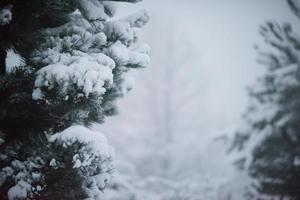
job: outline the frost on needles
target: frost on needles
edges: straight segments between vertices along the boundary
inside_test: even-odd
[[[0,46],[1,51],[9,47],[15,50],[23,59],[23,64],[13,69],[10,73],[5,72],[0,78],[0,199],[101,199],[102,193],[110,179],[114,170],[113,161],[113,151],[104,134],[93,131],[88,127],[93,123],[101,123],[105,117],[116,113],[115,100],[125,94],[131,88],[126,84],[127,72],[132,68],[140,68],[149,66],[149,46],[138,42],[140,29],[148,22],[149,16],[144,10],[120,20],[111,20],[116,11],[115,2],[111,1],[91,0],[49,0],[41,2],[36,0],[18,1],[12,3],[8,1],[0,5],[0,37],[1,41]],[[124,0],[124,2],[137,2],[134,0]],[[25,27],[19,24],[31,24]]]

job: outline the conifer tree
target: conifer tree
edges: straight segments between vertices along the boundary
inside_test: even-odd
[[[138,43],[139,30],[147,23],[149,17],[145,11],[141,11],[135,14],[119,20],[111,20],[116,11],[114,2],[109,0],[104,1],[100,0],[10,0],[1,2],[0,7],[0,66],[1,70],[0,85],[0,199],[60,199],[64,200],[93,199],[101,199],[102,192],[109,180],[113,171],[113,150],[102,133],[93,131],[88,127],[94,123],[102,123],[105,117],[116,114],[115,99],[124,95],[130,88],[125,84],[126,72],[132,68],[146,67],[149,63],[149,47],[145,44]],[[23,64],[9,72],[5,64],[6,52],[11,48],[23,58]],[[134,3],[138,0],[115,0],[116,1]]]
[[[261,52],[260,61],[268,67],[265,74],[250,91],[250,95],[251,103],[248,112],[245,116],[248,126],[246,129],[242,130],[236,136],[234,143],[235,148],[243,151],[247,155],[237,162],[242,167],[244,167],[255,180],[254,187],[256,192],[250,192],[250,199],[254,199],[254,195],[272,197],[276,197],[294,199],[300,199],[300,136],[299,132],[300,124],[300,114],[299,110],[300,102],[300,37],[292,28],[291,24],[287,23],[281,25],[275,22],[269,22],[261,27],[260,32],[269,50]],[[296,0],[289,0],[288,2],[294,13],[299,14],[300,8],[300,1]]]

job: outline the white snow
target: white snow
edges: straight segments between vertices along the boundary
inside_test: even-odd
[[[35,90],[34,88],[32,95],[32,99],[36,100],[41,99],[45,98],[44,97],[44,94],[42,92],[40,88],[36,88]]]
[[[123,44],[119,41],[115,42],[115,43],[108,47],[107,52],[108,55],[114,59],[117,64],[117,65],[124,66],[134,66],[145,67],[149,66],[150,62],[149,51],[149,47],[147,50],[145,45],[141,45],[143,46],[141,48],[137,47],[132,49],[132,50],[129,49]]]
[[[8,177],[12,176],[14,173],[13,169],[10,167],[4,167],[0,172],[0,187],[4,184],[7,178]]]
[[[43,188],[39,185],[37,185],[36,188],[37,191],[41,191],[42,189]]]
[[[150,58],[148,54],[146,53],[136,51],[132,51],[129,55],[129,59],[128,64],[133,65],[135,65],[143,67],[148,67],[150,64]]]
[[[137,27],[139,28],[143,26],[149,21],[150,17],[147,12],[148,11],[142,10],[134,14],[127,17],[124,21],[127,21],[129,23],[131,27]]]
[[[113,17],[115,15],[117,8],[115,2],[111,2],[107,1],[108,2],[102,1],[104,2],[101,2],[105,9],[107,15],[110,15],[108,16]]]
[[[140,11],[122,20],[114,21],[109,21],[105,24],[104,28],[104,32],[106,35],[109,41],[117,41],[117,40],[121,41],[124,45],[129,46],[133,43],[136,42],[139,36],[139,29],[146,24],[149,20],[149,16],[146,11]]]
[[[118,65],[123,66],[127,64],[128,64],[129,58],[129,51],[126,46],[119,41],[116,42],[110,46],[109,47],[107,53],[107,54],[114,59],[117,64]]]
[[[106,20],[108,17],[106,13],[105,12],[104,7],[99,1],[95,0],[80,0],[78,1],[79,5],[79,9],[84,17],[88,19],[89,20]]]
[[[37,77],[35,83],[36,88],[33,92],[32,98],[36,100],[41,99],[45,96],[44,95],[41,88],[45,87],[51,89],[57,84],[61,85],[60,91],[64,96],[68,94],[68,90],[76,85],[77,88],[88,97],[92,93],[99,95],[104,94],[106,90],[104,87],[104,83],[109,83],[110,86],[113,82],[113,77],[112,70],[113,66],[112,61],[107,58],[104,60],[104,55],[92,56],[85,54],[81,55],[70,57],[70,64],[52,64],[45,67],[41,69],[37,72]],[[103,63],[106,64],[108,65],[103,65]]]
[[[97,175],[94,177],[97,185],[100,189],[104,189],[105,187],[108,183],[111,177],[111,175],[107,173],[105,173]]]
[[[78,154],[75,154],[73,157],[73,161],[74,163],[73,168],[80,168],[82,165],[82,163],[80,159]]]
[[[103,133],[90,130],[90,129],[83,126],[77,125],[75,125],[68,128],[62,132],[49,136],[49,141],[52,142],[57,142],[62,143],[68,146],[69,146],[75,143],[75,142],[79,142],[87,145],[89,149],[90,148],[94,150],[92,151],[102,156],[109,157],[113,157],[114,155],[113,148],[109,145],[106,137]]]
[[[98,96],[100,100],[102,96],[113,84],[113,74],[112,70],[117,66],[140,67],[144,67],[148,66],[150,62],[149,53],[149,48],[142,44],[140,48],[137,43],[139,28],[149,21],[149,15],[144,11],[139,12],[122,20],[112,21],[106,21],[108,16],[105,12],[109,12],[109,15],[113,15],[114,10],[112,2],[100,2],[96,0],[79,0],[79,9],[81,13],[77,12],[69,23],[57,28],[50,28],[45,30],[45,34],[52,36],[45,41],[45,47],[51,46],[51,48],[45,48],[40,50],[36,50],[32,55],[33,62],[37,65],[44,66],[37,73],[35,84],[35,88],[32,94],[33,100],[47,100],[47,94],[48,90],[55,89],[61,97],[71,97],[70,93],[75,91],[79,94],[83,94],[87,98],[92,94]]]
[[[52,158],[49,164],[49,166],[53,167],[57,167],[56,159]]]
[[[21,170],[25,169],[25,167],[24,163],[18,160],[15,160],[11,162],[12,167],[16,169]]]
[[[13,16],[11,10],[11,5],[7,6],[0,10],[0,26],[4,26],[9,24],[11,21]]]
[[[20,171],[19,174],[18,172],[16,176],[15,174],[15,181],[17,181],[24,180],[28,174],[27,173],[27,172]]]
[[[134,33],[133,29],[131,29],[130,25],[128,22],[120,21],[110,21],[106,23],[104,27],[104,32],[106,35],[108,40],[110,41],[114,41],[119,40],[126,45],[130,45],[134,40]]]
[[[22,181],[19,181],[16,185],[9,189],[8,194],[8,199],[11,200],[26,199],[27,197],[27,192],[31,190],[31,185],[26,182],[21,180]]]
[[[40,180],[41,176],[41,173],[38,173],[32,172],[31,177],[32,175],[33,180],[36,181]]]

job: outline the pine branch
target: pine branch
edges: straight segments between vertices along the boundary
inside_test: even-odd
[[[300,18],[300,1],[298,0],[287,0],[287,2],[290,7],[290,8],[296,16]]]

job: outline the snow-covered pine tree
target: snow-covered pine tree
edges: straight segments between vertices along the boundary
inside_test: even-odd
[[[9,73],[3,72],[0,80],[0,199],[73,199],[100,199],[104,188],[110,178],[113,168],[113,152],[105,137],[102,133],[92,131],[87,127],[95,122],[103,122],[104,117],[116,114],[115,99],[122,96],[130,89],[126,84],[126,72],[131,68],[146,67],[149,63],[149,47],[145,44],[138,44],[138,35],[140,28],[146,24],[150,17],[143,11],[119,20],[109,20],[116,13],[114,1],[90,0],[48,0],[44,1],[34,0],[12,0],[0,5],[0,41],[1,61],[1,69],[6,69],[4,60],[8,48],[12,48],[23,58],[24,64],[14,69]],[[137,2],[137,0],[114,0],[121,2]]]
[[[255,190],[249,193],[251,199],[256,199],[253,195],[271,197],[279,197],[282,199],[299,199],[300,195],[299,184],[300,186],[300,135],[299,133],[300,125],[300,37],[293,30],[290,24],[286,23],[281,25],[275,22],[268,22],[259,30],[262,36],[269,49],[262,52],[260,61],[268,67],[266,73],[250,91],[250,95],[251,103],[248,112],[245,116],[248,126],[245,130],[241,130],[237,135],[233,146],[246,154],[246,156],[237,162],[240,166],[244,167],[255,180],[254,186]],[[289,0],[289,4],[295,13],[299,13],[300,9],[300,0]]]

